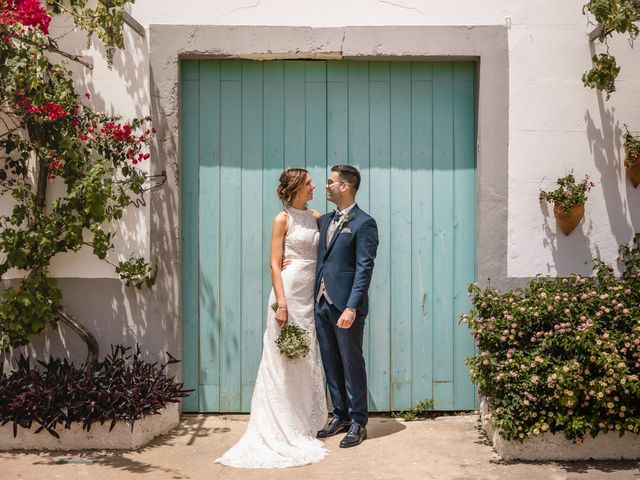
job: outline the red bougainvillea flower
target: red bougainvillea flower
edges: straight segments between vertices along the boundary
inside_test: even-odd
[[[32,103],[28,98],[20,94],[20,90],[16,90],[16,105],[24,109],[33,114],[43,114],[47,120],[56,120],[68,116],[68,113],[59,104],[52,102],[46,102],[40,107],[38,107]]]
[[[41,108],[41,112],[46,114],[50,120],[57,120],[55,119],[66,117],[68,114],[61,106],[55,103],[51,102],[46,102]]]
[[[48,31],[51,18],[39,0],[0,0],[0,23],[11,24],[20,23],[25,26],[35,27],[39,29],[45,34],[50,33]]]
[[[49,172],[48,179],[50,180],[54,180],[57,176],[57,175],[61,173],[63,166],[64,168],[64,164],[61,160],[60,157],[54,157],[48,164]]]

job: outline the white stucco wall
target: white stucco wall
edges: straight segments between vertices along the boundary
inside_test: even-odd
[[[594,28],[581,13],[583,0],[525,2],[504,0],[440,2],[433,1],[341,0],[306,1],[272,0],[221,1],[183,0],[179,3],[155,0],[137,0],[130,11],[141,24],[278,25],[323,27],[336,26],[408,25],[509,25],[509,64],[510,68],[509,115],[509,158],[508,275],[514,277],[528,277],[540,273],[590,273],[591,256],[598,255],[608,261],[616,257],[618,244],[629,241],[640,224],[640,188],[635,191],[624,175],[622,140],[623,124],[628,124],[636,133],[640,132],[640,50],[631,48],[624,38],[609,42],[622,68],[616,91],[608,102],[599,94],[583,87],[580,78],[590,65],[591,50],[586,34]],[[95,69],[91,72],[78,68],[78,85],[93,94],[92,101],[102,109],[118,111],[126,115],[146,115],[149,107],[148,41],[127,28],[127,51],[116,54],[114,71],[107,71],[102,49],[93,47],[85,51],[83,35],[67,36],[62,42],[93,58]],[[573,168],[577,178],[587,174],[597,183],[587,203],[585,219],[571,236],[557,235],[551,209],[542,208],[537,200],[539,188],[553,189],[555,179]],[[55,272],[59,276],[82,277],[113,277],[112,268],[85,256],[56,261]],[[148,251],[148,210],[132,209],[123,230],[129,233],[121,238],[123,250]]]

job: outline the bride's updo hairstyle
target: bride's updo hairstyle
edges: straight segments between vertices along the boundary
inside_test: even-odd
[[[291,168],[284,171],[279,178],[279,184],[276,191],[279,198],[285,206],[290,206],[298,191],[305,185],[308,172],[307,170],[300,168]]]

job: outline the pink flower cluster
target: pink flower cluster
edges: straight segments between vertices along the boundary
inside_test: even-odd
[[[49,33],[49,26],[51,18],[39,0],[0,0],[0,23],[12,25],[16,23],[20,23],[25,26],[38,28],[45,34]]]

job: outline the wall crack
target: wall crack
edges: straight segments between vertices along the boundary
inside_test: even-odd
[[[381,3],[400,8],[408,10],[414,10],[421,14],[422,16],[426,17],[426,13],[421,10],[415,7],[412,7],[396,3],[386,0],[378,0],[379,3]]]
[[[217,17],[216,18],[216,22],[223,17],[229,16],[237,12],[237,11],[250,9],[259,7],[261,3],[262,0],[259,0],[254,4],[238,7],[229,12],[225,13],[222,14]]]

